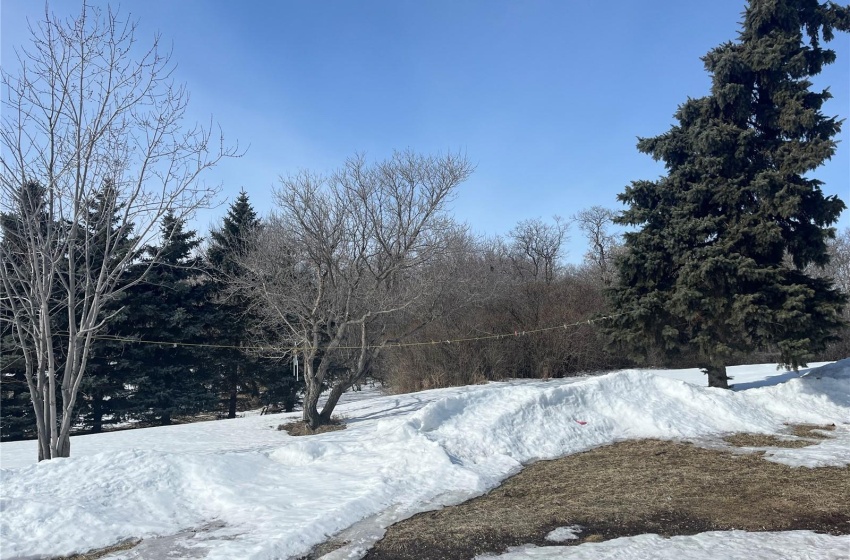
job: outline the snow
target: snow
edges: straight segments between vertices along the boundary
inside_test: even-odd
[[[346,420],[347,430],[294,439],[276,427],[298,414],[282,414],[72,437],[72,458],[36,463],[35,441],[0,443],[0,558],[65,555],[110,545],[128,538],[145,539],[136,549],[107,556],[111,559],[176,557],[265,559],[297,557],[337,533],[352,543],[327,559],[358,558],[390,524],[418,512],[462,501],[487,491],[532,461],[575,453],[623,439],[654,437],[721,446],[720,435],[742,431],[780,435],[789,423],[836,424],[831,437],[807,448],[772,450],[765,458],[798,467],[850,464],[850,359],[806,372],[788,374],[770,366],[740,366],[732,371],[737,383],[735,392],[705,388],[705,376],[697,370],[626,370],[601,376],[544,381],[515,381],[383,397],[376,389],[346,394],[336,412]],[[652,535],[568,548],[570,553],[617,555],[616,546],[629,552],[621,557],[645,558],[648,550],[671,550],[669,558],[714,558],[720,536],[710,533],[660,542]],[[787,550],[816,548],[827,559],[832,550],[848,550],[847,538],[794,532],[777,534]],[[726,533],[722,546],[771,550],[763,534]],[[520,559],[553,552],[547,547],[510,552]]]
[[[564,542],[570,540],[577,540],[582,529],[578,524],[565,527],[560,527],[553,530],[545,536],[545,540],[552,542]]]
[[[810,560],[847,560],[850,549],[850,536],[833,536],[804,531],[750,533],[743,531],[713,531],[690,536],[676,536],[668,539],[652,534],[620,538],[598,543],[586,543],[576,546],[519,547],[501,555],[480,555],[475,560],[601,560],[702,560],[716,558],[727,560],[774,560],[782,558],[796,558]]]
[[[743,390],[772,385],[801,377],[813,369],[825,366],[832,362],[819,362],[810,364],[810,367],[799,371],[790,371],[774,364],[741,365],[727,367],[727,374],[731,379],[730,384],[734,390]],[[654,374],[673,379],[677,379],[693,383],[706,384],[698,380],[699,373],[693,369],[669,369],[665,370],[649,370]],[[702,380],[707,379],[703,373]]]

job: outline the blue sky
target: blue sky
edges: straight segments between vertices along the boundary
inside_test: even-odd
[[[211,117],[220,124],[228,140],[249,148],[244,157],[224,162],[205,178],[223,186],[223,196],[231,200],[243,186],[261,214],[270,209],[270,192],[278,177],[301,169],[330,170],[357,151],[377,160],[405,147],[426,153],[462,150],[478,166],[474,176],[460,188],[454,207],[455,215],[480,234],[504,234],[522,218],[567,216],[592,205],[621,208],[615,197],[631,180],[656,178],[664,168],[635,149],[636,138],[666,131],[680,102],[707,94],[710,82],[699,58],[718,43],[735,38],[745,1],[617,0],[582,2],[567,0],[332,0],[314,1],[124,0],[119,12],[139,20],[138,40],[145,46],[158,31],[173,48],[177,79],[189,85],[192,116],[203,123]],[[7,70],[14,66],[13,46],[27,43],[26,19],[38,18],[45,6],[37,0],[3,0],[0,6],[2,65]],[[850,36],[843,34],[830,44],[839,57],[815,83],[830,86],[834,96],[824,112],[844,118],[850,117]],[[850,122],[842,132],[837,156],[815,175],[826,182],[825,191],[850,203]],[[202,233],[225,214],[226,205],[200,214],[197,227]],[[574,227],[567,260],[579,262],[585,246],[579,232]],[[49,5],[57,14],[72,15],[79,11],[79,1],[58,0]],[[838,227],[850,227],[850,211],[845,211]]]

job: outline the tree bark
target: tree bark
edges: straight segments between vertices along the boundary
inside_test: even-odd
[[[303,411],[302,418],[306,425],[312,430],[316,429],[321,423],[321,419],[317,407],[319,397],[321,393],[321,383],[316,377],[312,367],[305,362],[305,382],[306,388],[303,403]]]
[[[60,433],[58,440],[56,451],[54,458],[59,457],[65,458],[70,457],[70,433]]]
[[[303,415],[303,420],[306,425],[310,430],[314,430],[321,425],[321,417],[316,407],[305,404]]]
[[[725,363],[714,362],[703,370],[708,375],[708,385],[709,387],[729,389],[728,382],[729,378],[727,375]]]
[[[326,424],[330,423],[332,414],[334,409],[342,395],[351,385],[344,383],[336,383],[333,387],[329,395],[328,399],[323,407],[322,412],[319,416],[320,424]]]

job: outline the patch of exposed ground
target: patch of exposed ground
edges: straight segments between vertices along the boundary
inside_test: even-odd
[[[332,418],[328,424],[321,425],[314,430],[309,427],[304,421],[298,421],[282,424],[278,426],[278,430],[286,431],[291,436],[299,436],[312,435],[341,430],[346,429],[346,424],[340,418]]]
[[[824,425],[806,424],[793,424],[789,425],[790,432],[795,436],[805,438],[826,439],[831,436],[824,432],[834,431],[836,427],[835,424]]]
[[[772,435],[744,433],[738,433],[724,437],[724,441],[735,447],[767,447],[790,448],[800,448],[814,445],[816,442],[804,439],[794,439],[782,438]]]
[[[94,549],[85,553],[68,556],[57,557],[52,560],[96,560],[105,556],[113,553],[131,549],[137,546],[141,541],[141,539],[128,539],[126,540],[114,545],[98,549]]]
[[[773,435],[746,433],[738,433],[722,438],[729,444],[736,447],[766,447],[789,448],[801,448],[817,444],[819,440],[828,439],[828,432],[835,430],[835,424],[824,425],[808,424],[789,424],[787,429],[788,435],[777,436]]]
[[[366,557],[371,560],[438,559],[459,560],[524,544],[551,545],[544,537],[555,528],[572,525],[582,526],[581,538],[559,544],[578,544],[646,533],[668,536],[693,534],[713,530],[776,531],[806,529],[837,534],[850,534],[850,468],[794,468],[764,460],[760,454],[740,454],[700,448],[690,444],[653,440],[622,442],[556,460],[534,463],[487,494],[456,506],[420,514],[392,526]]]
[[[186,529],[173,534],[149,537],[144,539],[134,538],[125,540],[112,546],[91,550],[85,553],[51,558],[51,560],[96,560],[102,558],[143,558],[147,559],[174,558],[185,559],[205,557],[211,548],[215,546],[216,541],[234,539],[235,533],[228,533],[226,524],[219,521],[213,521],[198,527]]]
[[[333,538],[316,546],[306,555],[300,557],[299,560],[319,560],[324,556],[333,552],[347,545],[347,542]]]

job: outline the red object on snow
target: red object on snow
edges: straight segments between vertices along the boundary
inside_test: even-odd
[[[586,425],[587,423],[586,421],[582,421],[576,420],[577,423],[581,425]]]

